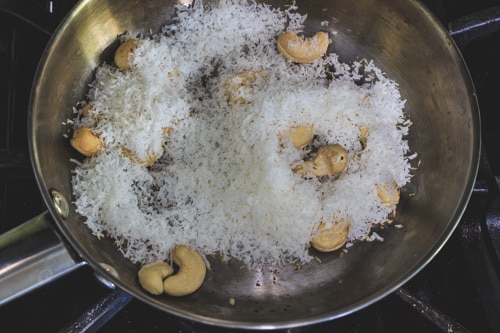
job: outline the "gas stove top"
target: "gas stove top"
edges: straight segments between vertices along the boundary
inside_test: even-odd
[[[438,255],[416,276],[399,290],[373,305],[343,318],[317,325],[286,330],[290,332],[500,332],[500,198],[498,194],[498,183],[500,179],[500,112],[497,95],[500,90],[500,69],[495,65],[500,53],[494,46],[500,42],[500,34],[494,24],[482,25],[485,16],[491,22],[500,21],[499,10],[490,11],[488,16],[477,15],[466,21],[460,18],[500,5],[499,0],[425,0],[428,7],[452,32],[456,32],[460,47],[474,82],[481,110],[482,138],[481,165],[469,205],[457,229]],[[0,232],[4,232],[45,211],[46,207],[39,193],[29,159],[27,136],[27,113],[30,90],[37,64],[54,28],[77,1],[71,0],[46,1],[42,0],[0,1],[0,40]],[[119,291],[110,290],[99,281],[89,267],[83,267],[47,285],[0,307],[0,323],[3,332],[29,332],[61,331],[66,332],[157,332],[165,330],[179,332],[228,332],[233,330],[214,328],[174,317],[131,298]],[[28,7],[30,15],[24,18],[17,17],[8,9]],[[470,26],[471,22],[479,22],[475,28],[459,36],[464,21]],[[470,41],[462,36],[468,34],[483,35]],[[33,24],[41,20],[47,23],[42,27]]]

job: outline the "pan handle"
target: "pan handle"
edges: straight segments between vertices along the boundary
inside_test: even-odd
[[[45,212],[0,236],[0,306],[8,302],[56,279],[87,263],[79,261],[72,256],[55,230],[51,225],[50,214]]]
[[[481,37],[490,35],[492,33],[500,31],[500,6],[495,6],[460,18],[454,21],[449,22],[447,26],[449,32],[458,46],[462,49],[468,45],[471,42]]]

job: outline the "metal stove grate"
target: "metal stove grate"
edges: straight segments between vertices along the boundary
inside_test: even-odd
[[[418,332],[447,332],[454,331],[493,332],[500,331],[500,320],[497,316],[500,311],[500,266],[490,238],[500,240],[500,203],[497,180],[500,173],[500,115],[496,99],[500,86],[497,79],[500,71],[492,65],[500,56],[491,46],[500,41],[500,35],[493,34],[467,45],[463,51],[477,88],[482,113],[484,146],[481,169],[470,204],[457,230],[435,259],[402,289],[379,302],[349,316],[324,324],[288,330],[292,332]],[[4,232],[45,210],[30,164],[26,129],[28,102],[32,82],[38,61],[49,38],[47,32],[51,31],[74,4],[76,0],[40,1],[0,1],[0,40],[0,232]],[[84,267],[44,287],[18,299],[0,308],[2,327],[15,327],[17,331],[157,332],[167,329],[178,332],[217,332],[226,331],[176,318],[134,300],[127,304],[119,304],[120,293],[111,292],[99,283],[89,268]],[[464,0],[427,0],[429,8],[445,23],[473,12],[496,5],[498,1],[484,0],[472,3]],[[45,21],[42,27],[10,14],[8,10],[19,6],[27,8],[36,21]],[[112,309],[103,317],[98,316],[99,310],[113,306],[118,313]],[[493,201],[492,209],[488,214],[486,209]]]

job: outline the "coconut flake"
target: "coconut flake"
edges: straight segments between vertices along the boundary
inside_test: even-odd
[[[97,155],[76,165],[72,181],[77,212],[86,218],[86,224],[97,237],[111,236],[122,253],[134,263],[168,259],[171,246],[182,243],[197,249],[206,255],[217,254],[224,258],[236,258],[251,268],[309,262],[314,259],[308,252],[310,237],[322,219],[344,219],[350,222],[348,244],[355,240],[384,240],[377,233],[367,237],[373,223],[382,223],[392,210],[381,203],[376,193],[375,184],[394,182],[400,187],[410,181],[410,167],[407,157],[408,145],[405,139],[408,121],[403,112],[404,104],[397,83],[385,77],[372,61],[363,60],[350,65],[341,63],[336,54],[330,54],[313,64],[298,65],[285,61],[275,48],[276,36],[286,29],[301,32],[306,17],[295,12],[295,5],[283,11],[264,5],[235,0],[223,0],[216,3],[194,2],[192,7],[178,6],[175,24],[166,26],[160,34],[144,37],[135,52],[131,71],[120,71],[105,63],[97,69],[95,80],[90,86],[86,102],[93,105],[93,116],[98,122],[74,118],[74,127],[91,126],[106,146]],[[313,124],[316,136],[315,145],[339,143],[349,151],[349,165],[340,176],[321,179],[311,179],[292,172],[292,168],[310,153],[307,149],[299,150],[280,141],[279,134],[296,125]],[[238,106],[228,104],[223,88],[230,76],[249,70],[265,71],[266,77],[257,89],[248,89],[250,103]],[[162,157],[149,169],[122,155],[124,147],[142,160],[154,153]],[[359,143],[360,127],[368,127],[366,148]],[[336,79],[328,79],[324,67],[335,68]],[[354,82],[367,75],[372,78],[370,82],[360,86]],[[165,137],[164,128],[172,128],[171,132]]]

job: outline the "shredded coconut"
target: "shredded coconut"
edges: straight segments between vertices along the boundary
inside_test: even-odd
[[[395,184],[402,188],[410,179],[406,137],[410,123],[403,113],[404,104],[397,83],[388,78],[370,61],[358,61],[350,65],[339,62],[337,54],[330,54],[312,64],[300,65],[289,63],[276,51],[276,37],[286,29],[301,33],[305,17],[296,13],[294,5],[285,10],[238,0],[222,0],[216,3],[194,2],[192,7],[178,6],[174,24],[165,26],[160,34],[141,37],[129,71],[121,71],[108,63],[98,67],[85,102],[93,106],[89,117],[82,117],[77,109],[73,127],[91,127],[106,147],[96,155],[76,165],[72,181],[77,212],[86,218],[86,224],[97,237],[112,237],[123,254],[132,261],[141,263],[168,258],[170,249],[176,244],[186,244],[205,253],[239,260],[251,268],[310,262],[314,257],[309,253],[310,239],[320,221],[350,220],[348,247],[355,240],[366,239],[372,224],[381,223],[395,207],[386,207],[377,196],[376,184]],[[348,168],[337,177],[305,177],[293,172],[292,167],[311,154],[311,148],[337,142],[349,151]],[[246,71],[260,71],[266,74],[256,89],[240,89],[243,98],[252,102],[241,105],[229,105],[224,87],[229,78]],[[281,142],[279,135],[294,126],[313,123],[315,136],[311,145],[304,149],[294,148],[290,142]],[[149,167],[134,162],[124,151],[130,152],[143,161],[153,155],[162,157]],[[360,141],[361,127],[368,128],[365,147]],[[136,36],[122,35],[122,41]],[[165,139],[165,128],[171,129]],[[384,240],[374,233],[376,240]]]

